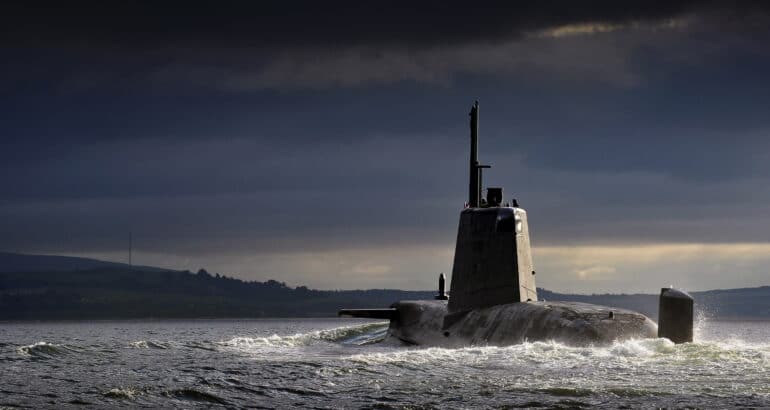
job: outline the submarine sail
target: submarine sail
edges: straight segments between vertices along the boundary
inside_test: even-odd
[[[478,123],[479,107],[477,101],[473,106],[470,113],[471,134],[469,186],[469,206],[461,212],[456,243],[448,308],[450,312],[456,312],[514,302],[537,301],[537,294],[529,240],[529,233],[526,211],[518,206],[502,206],[502,188],[489,188],[486,200],[481,200],[481,168],[491,166],[478,164]]]

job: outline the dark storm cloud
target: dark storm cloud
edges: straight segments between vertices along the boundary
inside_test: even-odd
[[[422,3],[409,7],[391,3],[370,7],[355,3],[227,3],[214,6],[125,3],[63,4],[46,10],[3,5],[0,98],[0,249],[59,252],[107,252],[124,249],[126,232],[132,230],[146,252],[196,255],[203,265],[209,256],[281,253],[392,248],[392,253],[433,245],[451,249],[467,183],[467,111],[473,98],[482,101],[482,159],[495,165],[486,175],[488,185],[501,185],[530,209],[536,246],[585,243],[763,242],[770,227],[765,183],[770,174],[770,123],[765,112],[770,103],[770,56],[767,50],[766,6],[709,2],[591,2],[551,2],[512,7],[510,3]]]
[[[147,249],[197,253],[211,252],[283,252],[434,243],[450,245],[456,226],[456,214],[464,202],[466,153],[465,124],[461,123],[453,132],[457,137],[415,135],[381,138],[370,137],[351,144],[270,145],[246,139],[228,140],[109,142],[81,147],[57,158],[17,167],[2,176],[4,196],[0,205],[5,233],[0,246],[7,249],[75,247],[109,250],[122,246],[123,233],[133,229]],[[754,177],[685,179],[669,175],[658,163],[641,172],[621,167],[603,171],[528,166],[528,150],[506,146],[502,137],[484,134],[481,158],[495,166],[487,175],[487,185],[504,185],[507,197],[516,196],[531,211],[535,244],[683,241],[691,242],[762,241],[766,237],[768,192],[757,188],[768,175],[767,149],[751,145],[762,158],[755,164],[762,172]],[[608,155],[607,149],[594,152],[569,146],[549,149],[555,153],[564,150],[586,161]],[[703,152],[722,152],[719,168],[749,160],[710,145]],[[485,130],[492,128],[493,113],[485,113]],[[618,152],[609,154],[633,159],[634,152]],[[705,174],[714,164],[709,161],[699,164]],[[657,150],[671,149],[663,142],[656,141]]]
[[[478,5],[465,2],[390,2],[374,5],[363,2],[230,2],[209,4],[130,2],[56,3],[52,6],[30,5],[3,5],[2,15],[4,55],[3,88],[14,92],[54,88],[61,92],[107,89],[135,92],[136,88],[198,87],[230,92],[272,89],[350,87],[406,81],[445,83],[462,73],[492,74],[515,71],[517,66],[551,67],[565,58],[563,49],[522,60],[515,55],[530,54],[528,47],[511,47],[510,42],[554,28],[578,24],[598,24],[597,31],[618,29],[628,24],[668,24],[682,16],[706,16],[710,24],[747,26],[749,18],[760,20],[753,24],[762,28],[767,7],[761,3],[739,3],[728,5],[705,1],[642,2],[579,2],[557,1],[524,4],[512,2],[487,2]],[[601,72],[601,55],[573,64],[578,71],[598,71],[597,76],[609,76],[608,82],[631,83],[635,79]]]
[[[605,1],[591,2],[549,1],[528,4],[498,1],[475,4],[462,1],[390,2],[376,4],[351,1],[322,2],[306,1],[269,1],[265,2],[177,2],[55,3],[51,6],[35,4],[4,5],[2,9],[6,45],[38,45],[48,47],[62,45],[77,48],[108,46],[107,51],[114,49],[181,47],[218,47],[222,46],[280,48],[290,47],[358,45],[404,45],[413,47],[496,40],[555,26],[588,22],[626,23],[630,21],[653,20],[674,17],[691,10],[711,9],[713,2],[675,1],[654,4],[642,1],[620,2]],[[742,7],[730,7],[736,10],[748,10]]]

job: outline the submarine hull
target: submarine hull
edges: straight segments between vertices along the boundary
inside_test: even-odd
[[[399,313],[391,319],[389,330],[390,335],[410,344],[441,347],[458,347],[472,345],[486,345],[505,346],[531,341],[556,341],[571,345],[603,345],[626,339],[657,337],[657,325],[644,315],[628,310],[575,302],[527,302],[503,304],[481,309],[475,309],[464,312],[449,313],[446,300],[428,301],[400,301],[391,306]]]

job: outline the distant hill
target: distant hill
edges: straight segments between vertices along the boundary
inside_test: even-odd
[[[0,252],[0,272],[66,272],[99,269],[117,269],[128,268],[127,264],[77,257],[50,255],[35,255],[15,253]],[[159,268],[146,266],[133,266],[135,270],[160,272],[167,270]]]
[[[424,299],[432,297],[432,292],[389,290],[327,291],[312,290],[305,287],[292,288],[273,280],[265,282],[246,282],[224,276],[210,274],[204,270],[194,273],[186,271],[168,271],[154,272],[110,268],[65,272],[36,272],[0,273],[0,320],[49,319],[165,318],[279,317],[313,317],[334,316],[340,307],[384,307],[399,299]]]
[[[340,307],[385,307],[398,300],[411,299],[432,299],[434,291],[405,291],[392,289],[329,291],[313,290],[303,286],[293,288],[273,280],[265,282],[248,282],[200,270],[196,273],[138,266],[130,270],[127,265],[81,258],[0,253],[0,263],[9,262],[0,269],[0,320],[151,318],[299,317],[313,317],[334,316]],[[693,292],[699,314],[713,319],[770,319],[770,287]],[[613,306],[635,310],[657,319],[658,296],[650,294],[620,294],[582,295],[560,294],[539,288],[540,299],[575,301]]]

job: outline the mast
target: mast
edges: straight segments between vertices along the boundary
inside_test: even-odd
[[[478,113],[479,105],[477,100],[472,107],[470,113],[470,135],[471,141],[470,154],[469,187],[469,198],[468,203],[471,208],[479,207],[480,197],[480,190],[478,152]]]
[[[479,118],[479,104],[476,100],[470,111],[470,133],[471,139],[469,179],[469,195],[468,206],[472,208],[476,208],[480,206],[482,185],[482,177],[481,170],[485,168],[490,168],[490,165],[480,165],[478,159],[478,140]]]

